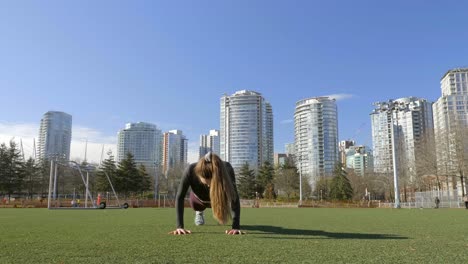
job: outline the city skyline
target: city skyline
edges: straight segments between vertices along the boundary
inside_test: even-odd
[[[104,145],[104,155],[110,150],[115,157],[117,154],[118,129],[114,136],[108,135],[103,135],[100,131],[87,127],[77,126],[72,134],[71,150],[70,159],[75,160],[84,160],[85,156],[92,162],[99,163],[102,152],[102,148]],[[40,130],[40,121],[36,124],[0,122],[0,143],[6,143],[12,139],[16,141],[20,139],[25,147],[25,152],[26,156],[32,156],[33,143],[29,142],[34,140],[37,148],[38,140],[38,134]],[[188,138],[189,144],[188,161],[193,162],[197,161],[199,157],[199,141]],[[321,97],[330,97],[338,100],[346,100],[349,95],[343,95],[338,94],[334,95],[327,95]],[[372,146],[372,138],[369,144],[362,144],[355,138],[344,138],[339,135],[339,140],[353,140],[361,145]],[[14,132],[17,127],[17,133],[13,132],[7,138],[2,132],[7,130],[11,130],[12,127]],[[285,153],[284,144],[280,150],[275,149],[273,153]],[[294,143],[294,139],[290,142],[286,142],[283,144]],[[292,119],[287,121],[287,123],[293,123]],[[168,132],[174,129],[169,129],[162,132]],[[131,123],[138,123],[143,121],[128,122]],[[387,99],[390,100],[397,100],[402,98],[396,99]],[[338,117],[340,111],[338,106]],[[47,112],[53,112],[56,110],[51,110]],[[429,103],[434,103],[437,101],[432,101]],[[210,130],[213,128],[208,128],[205,130]],[[219,130],[218,127],[213,129]],[[78,136],[74,137],[75,133]],[[340,127],[338,122],[338,128]],[[103,159],[107,157],[105,155]]]
[[[4,99],[0,107],[0,142],[7,142],[14,136],[22,139],[25,150],[32,149],[32,138],[37,138],[42,113],[53,110],[66,112],[73,116],[72,158],[84,158],[84,146],[88,141],[88,159],[101,156],[102,143],[115,151],[117,131],[126,123],[145,122],[155,124],[163,131],[181,129],[188,138],[191,162],[198,154],[198,138],[208,130],[219,129],[219,97],[244,89],[257,91],[268,99],[274,110],[274,152],[284,152],[284,144],[294,142],[294,103],[305,98],[337,95],[339,140],[353,139],[359,144],[372,146],[370,113],[374,102],[414,96],[434,102],[440,97],[440,79],[447,70],[465,66],[468,53],[464,47],[467,37],[463,35],[466,3],[457,3],[457,10],[443,3],[424,3],[397,1],[391,3],[357,2],[327,3],[298,2],[294,6],[273,1],[241,3],[156,3],[143,1],[138,3],[103,3],[25,3],[5,2],[0,4],[0,29],[3,33],[0,49],[0,93]],[[445,41],[455,35],[458,41]]]

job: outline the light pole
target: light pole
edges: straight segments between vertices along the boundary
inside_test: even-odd
[[[46,208],[50,209],[51,207],[51,196],[53,185],[54,168],[54,162],[55,161],[51,160],[50,175],[49,184],[48,201],[48,207]]]
[[[303,161],[300,161],[299,177],[300,182],[299,180],[300,189],[299,192],[300,190],[299,194],[300,198],[299,196],[299,205],[302,205],[302,167],[301,162]]]
[[[155,164],[155,168],[154,185],[154,200],[156,201],[157,198],[159,194],[159,178],[158,171],[159,173],[158,166],[158,165],[155,161],[154,166]]]
[[[398,110],[395,104],[396,103],[392,103],[394,104],[392,110],[393,110],[391,114],[391,137],[392,149],[393,167],[394,181],[395,201],[394,208],[401,208],[400,201],[400,195],[398,181],[398,169],[396,157],[397,156],[396,149],[395,130],[395,126],[394,113],[396,115]],[[396,122],[398,122],[398,116],[396,116],[396,117]],[[397,131],[398,133],[398,129],[397,127]]]
[[[55,166],[54,171],[54,182],[53,199],[56,200],[57,198],[57,189],[58,191],[57,183],[58,167],[57,163],[54,163]]]
[[[302,144],[302,128],[303,130],[302,123],[302,117],[300,114],[297,118],[299,123],[299,128],[298,126],[299,131],[299,135],[296,134],[296,136],[295,149],[299,164],[299,190],[299,206],[303,205],[302,204],[302,154],[302,148],[299,148],[299,144]]]

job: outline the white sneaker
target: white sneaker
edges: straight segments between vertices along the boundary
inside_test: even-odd
[[[205,221],[204,223],[204,218],[203,211],[196,211],[195,222],[195,223],[198,227],[200,225],[204,225]]]

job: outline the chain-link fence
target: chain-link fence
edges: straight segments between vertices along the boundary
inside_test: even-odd
[[[437,207],[442,208],[460,208],[464,207],[463,197],[461,197],[453,193],[449,193],[446,191],[428,191],[424,192],[415,192],[415,208],[435,208]],[[437,205],[437,199],[440,200]]]

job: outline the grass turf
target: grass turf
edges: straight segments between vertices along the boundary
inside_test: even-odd
[[[185,209],[186,228],[192,230],[193,234],[184,236],[167,235],[175,226],[175,209],[152,209],[148,208],[121,210],[58,210],[36,209],[0,209],[0,263],[392,263],[468,263],[468,210],[458,209],[321,209],[299,208],[242,208],[241,227],[248,234],[240,236],[227,236],[223,232],[230,227],[216,224],[209,211],[205,214],[206,226],[193,226],[193,210]]]

